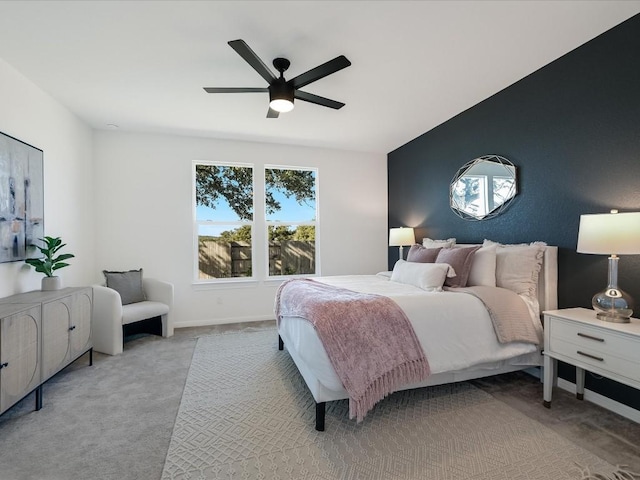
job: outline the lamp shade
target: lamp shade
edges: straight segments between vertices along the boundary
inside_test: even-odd
[[[415,242],[414,228],[401,227],[399,228],[391,228],[389,234],[389,246],[398,246],[413,245]]]
[[[577,248],[578,253],[617,255],[640,254],[640,212],[612,213],[603,214],[591,214],[581,215],[578,237]]]

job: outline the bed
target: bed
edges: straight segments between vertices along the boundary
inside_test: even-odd
[[[542,364],[541,344],[518,342],[499,343],[493,323],[493,313],[480,298],[458,289],[426,289],[411,282],[398,281],[396,274],[397,264],[393,272],[382,272],[376,275],[317,277],[312,281],[333,287],[391,298],[403,311],[411,324],[428,360],[430,374],[424,380],[399,386],[394,391],[456,382],[536,367]],[[525,298],[531,323],[541,334],[540,311],[557,308],[557,248],[538,243],[507,246],[485,241],[476,255],[472,269],[477,265],[476,278],[495,278],[495,285],[517,290],[520,297]],[[280,351],[285,347],[299,370],[316,403],[316,430],[323,431],[325,427],[325,402],[350,398],[341,381],[313,324],[299,315],[280,310],[280,293],[286,282],[280,288],[276,303]],[[537,258],[533,273],[527,256]],[[474,247],[471,245],[456,245],[455,248]],[[493,263],[484,263],[486,258],[493,258]],[[483,271],[478,275],[481,262]],[[488,250],[493,257],[485,255]],[[522,283],[531,282],[528,286]]]

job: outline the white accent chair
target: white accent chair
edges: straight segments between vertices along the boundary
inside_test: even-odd
[[[170,283],[150,278],[143,278],[143,288],[147,300],[122,306],[121,296],[116,290],[100,285],[93,285],[94,296],[93,301],[92,331],[93,347],[95,351],[111,355],[116,355],[123,352],[123,326],[132,323],[156,317],[161,317],[163,337],[172,337],[174,332],[173,319],[173,308],[174,286]]]

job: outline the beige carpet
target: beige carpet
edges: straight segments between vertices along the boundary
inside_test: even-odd
[[[347,401],[327,403],[326,432],[317,432],[314,428],[315,409],[312,397],[287,352],[277,350],[277,336],[274,329],[206,336],[198,339],[161,479],[199,480],[208,479],[293,479],[297,480],[372,479],[471,479],[478,480],[624,478],[615,476],[616,468],[470,384],[460,383],[393,394],[375,407],[360,425],[349,419]],[[592,477],[597,473],[607,477]]]

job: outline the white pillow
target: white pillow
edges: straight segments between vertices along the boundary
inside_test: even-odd
[[[471,268],[467,284],[469,286],[487,286],[496,287],[496,282],[497,250],[498,246],[497,244],[489,245],[484,245],[474,253]]]
[[[509,289],[522,296],[527,298],[534,307],[538,304],[537,294],[538,278],[542,265],[546,243],[542,242],[534,242],[530,244],[508,245],[502,245],[485,239],[483,246],[497,245],[496,256],[496,286]]]
[[[455,272],[452,267],[446,264],[426,263],[408,262],[401,259],[395,263],[391,277],[391,281],[412,285],[427,291],[435,292],[442,291],[442,287],[447,276],[455,276]]]
[[[438,240],[427,238],[423,238],[423,246],[426,248],[452,248],[456,243],[456,238],[451,238],[444,240]]]

